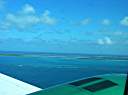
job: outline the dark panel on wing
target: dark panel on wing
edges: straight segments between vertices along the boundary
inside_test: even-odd
[[[106,89],[112,87],[119,85],[117,84],[112,82],[112,81],[107,80],[102,82],[96,83],[94,84],[89,86],[83,87],[85,90],[90,90],[88,91],[94,92]]]
[[[69,84],[71,85],[78,86],[88,83],[102,79],[103,78],[92,77],[94,78],[91,78],[80,80]]]

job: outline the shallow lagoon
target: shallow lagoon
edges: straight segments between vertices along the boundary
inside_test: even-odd
[[[87,58],[83,59],[80,59],[73,56],[74,57],[62,56],[61,57],[55,56],[46,56],[42,55],[34,56],[9,56],[1,55],[0,58],[0,72],[6,74],[10,76],[18,79],[31,84],[42,88],[46,88],[52,86],[62,83],[63,83],[90,76],[102,74],[121,73],[127,73],[128,71],[128,60],[117,60],[113,59],[113,60],[106,59],[98,60],[94,58],[90,58],[88,59],[86,55],[85,57]]]

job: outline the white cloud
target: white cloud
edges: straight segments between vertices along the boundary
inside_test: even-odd
[[[9,26],[15,26],[19,28],[23,28],[31,26],[38,23],[39,21],[39,20],[36,16],[32,15],[20,15],[8,14],[6,17],[6,24],[7,22]]]
[[[106,42],[106,44],[110,44],[109,45],[113,43],[111,39],[109,37],[105,37],[104,39]]]
[[[110,25],[110,23],[111,23],[109,19],[104,19],[102,22],[103,25]]]
[[[36,13],[36,12],[34,8],[35,7],[30,6],[32,5],[26,4],[20,11],[14,14],[12,13],[8,13],[6,16],[5,21],[1,23],[2,26],[0,27],[8,28],[12,27],[17,28],[21,28],[23,29],[38,25],[40,24],[41,25],[45,25],[43,24],[48,25],[52,25],[56,24],[56,19],[54,19],[54,18],[50,16],[50,11],[47,10],[42,13],[42,16],[41,14],[39,15],[34,14]]]
[[[35,11],[34,7],[29,4],[28,4],[24,5],[24,7],[22,8],[22,12],[25,13],[35,13]]]
[[[47,24],[52,25],[56,23],[56,19],[55,19],[51,17],[50,16],[50,11],[46,10],[45,10],[41,18],[40,17],[41,22]]]
[[[105,44],[103,39],[98,39],[98,44],[100,45],[104,45]]]
[[[88,18],[84,19],[79,23],[82,25],[86,25],[90,23],[92,21]]]
[[[127,16],[123,18],[120,23],[125,26],[128,26],[128,16]]]
[[[102,38],[104,39],[98,39],[97,43],[100,45],[109,45],[113,44],[113,40],[112,42],[111,38],[107,37]]]

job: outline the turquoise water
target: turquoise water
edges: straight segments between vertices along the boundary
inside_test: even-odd
[[[10,76],[18,79],[31,84],[42,88],[46,88],[52,86],[62,83],[63,83],[90,76],[102,74],[119,73],[127,73],[128,71],[128,60],[117,60],[113,59],[113,60],[106,59],[98,60],[94,58],[85,59],[81,59],[74,57],[69,56],[71,57],[65,56],[67,57],[61,56],[62,57],[53,56],[55,57],[45,56],[4,56],[0,56],[0,72],[6,74]]]

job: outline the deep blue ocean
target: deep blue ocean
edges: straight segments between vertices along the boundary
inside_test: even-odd
[[[35,54],[31,54],[28,56],[0,56],[0,73],[2,73],[18,79],[31,84],[37,86],[41,88],[45,88],[59,84],[69,82],[77,79],[84,78],[88,77],[102,74],[121,73],[127,73],[128,71],[128,61],[125,57],[125,59],[117,59],[119,58],[114,59],[110,58],[108,59],[104,58],[100,59],[97,59],[93,57],[84,56],[84,58],[80,56],[62,55],[61,56],[56,54],[52,55],[53,56],[47,55],[43,55],[39,54],[33,55]]]

